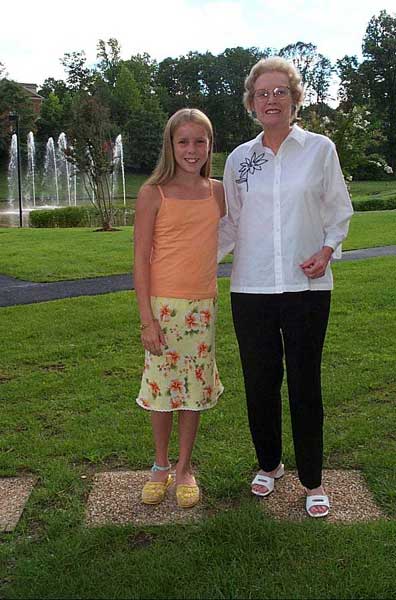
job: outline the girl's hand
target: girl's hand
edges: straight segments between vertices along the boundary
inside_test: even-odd
[[[166,342],[164,334],[161,328],[157,319],[155,319],[143,329],[141,335],[141,340],[144,348],[152,354],[159,356],[162,355],[162,347]]]

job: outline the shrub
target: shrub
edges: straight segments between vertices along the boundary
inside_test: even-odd
[[[60,227],[69,227],[88,226],[92,223],[92,218],[96,218],[98,213],[97,213],[96,209],[88,207],[66,207],[50,210],[34,210],[30,212],[30,226],[33,227],[43,228]]]
[[[34,210],[30,212],[30,226],[39,228],[94,227],[99,227],[101,223],[100,215],[96,208],[88,206],[82,207],[66,207],[49,210]],[[134,221],[134,212],[131,208],[117,207],[113,209],[114,223],[118,225],[132,225]]]
[[[358,200],[352,200],[352,204],[355,211],[362,211],[385,210],[392,210],[396,209],[396,195],[395,197],[381,198],[374,198]]]

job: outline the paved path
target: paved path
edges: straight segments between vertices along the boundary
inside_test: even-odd
[[[95,295],[134,289],[132,274],[117,275],[67,281],[60,281],[49,283],[38,283],[16,279],[8,276],[0,275],[0,307],[43,302],[72,297]],[[349,251],[343,251],[342,261],[365,259],[373,257],[392,255],[396,255],[396,245]],[[219,265],[218,272],[218,277],[229,277],[232,265],[228,263]]]

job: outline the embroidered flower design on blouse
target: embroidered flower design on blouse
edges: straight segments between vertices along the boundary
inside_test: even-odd
[[[239,171],[240,177],[235,182],[239,184],[246,183],[246,191],[248,191],[248,178],[249,174],[252,175],[257,171],[262,171],[262,165],[269,161],[264,158],[265,152],[262,153],[257,156],[255,151],[251,158],[246,157],[244,161],[240,163],[240,167]]]

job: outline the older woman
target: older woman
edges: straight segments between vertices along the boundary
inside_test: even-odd
[[[219,258],[232,251],[234,255],[231,279],[231,299],[234,324],[239,347],[244,377],[250,429],[260,469],[252,483],[252,493],[265,497],[273,491],[275,480],[283,476],[281,426],[281,389],[285,360],[294,446],[299,479],[306,490],[306,510],[311,517],[322,517],[328,515],[330,504],[322,485],[323,413],[321,386],[321,359],[330,306],[330,296],[333,285],[330,260],[347,234],[352,208],[334,145],[328,138],[302,129],[292,124],[303,99],[301,77],[294,67],[281,57],[262,59],[253,67],[245,83],[244,105],[264,129],[256,138],[237,147],[227,159],[224,176],[228,213],[221,222]]]

